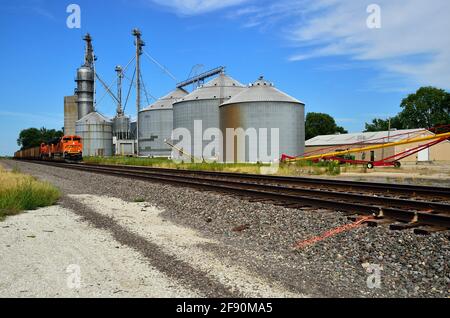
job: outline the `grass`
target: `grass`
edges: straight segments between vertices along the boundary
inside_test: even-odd
[[[39,181],[32,176],[20,173],[19,169],[16,166],[13,171],[9,172],[0,167],[0,221],[5,219],[8,216],[17,214],[25,210],[33,210],[40,207],[50,206],[56,202],[60,197],[60,193],[58,189],[52,185],[46,182]]]
[[[114,156],[116,157],[84,157],[83,160],[85,163],[98,164],[121,165],[147,166],[149,167],[175,169],[188,170],[220,171],[227,172],[250,173],[254,173],[258,174],[261,166],[269,166],[266,164],[258,164],[240,163],[236,164],[210,163],[178,163],[166,158],[151,158]]]
[[[94,164],[127,165],[155,167],[156,168],[163,168],[187,170],[197,170],[208,171],[229,172],[255,174],[261,174],[261,167],[269,167],[269,164],[235,163],[177,163],[165,158],[142,158],[117,156],[115,157],[87,157],[83,158],[84,162]],[[303,175],[339,175],[341,171],[341,166],[336,162],[320,162],[316,163],[304,161],[299,161],[292,163],[284,163],[280,164],[277,174],[290,176]]]

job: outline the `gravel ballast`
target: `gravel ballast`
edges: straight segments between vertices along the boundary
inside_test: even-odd
[[[429,236],[417,236],[409,230],[399,232],[391,231],[385,226],[375,228],[361,227],[331,237],[297,251],[292,248],[296,242],[308,239],[329,230],[349,223],[347,217],[340,213],[312,210],[289,209],[264,203],[253,202],[227,195],[161,184],[71,170],[24,162],[2,161],[5,166],[17,166],[21,171],[51,182],[60,188],[65,195],[91,195],[115,197],[131,202],[143,200],[165,211],[160,215],[177,224],[195,229],[205,237],[217,241],[221,244],[205,244],[202,248],[218,258],[222,258],[259,275],[266,280],[283,286],[293,294],[320,297],[448,297],[450,282],[449,262],[450,258],[450,248],[448,233],[435,233]],[[374,287],[366,282],[373,282],[372,276],[380,268],[380,285]]]

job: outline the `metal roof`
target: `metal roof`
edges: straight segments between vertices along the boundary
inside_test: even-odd
[[[111,119],[110,119],[103,115],[98,112],[94,111],[86,115],[77,121],[77,122],[89,124],[104,123],[112,123]]]
[[[348,134],[326,135],[320,135],[306,141],[304,146],[322,146],[345,145],[361,143],[373,144],[380,143],[386,143],[389,135],[389,142],[393,142],[408,138],[415,137],[419,137],[421,131],[424,134],[428,135],[432,132],[427,131],[423,129],[407,129],[405,130],[398,130],[386,131],[374,132],[352,133]]]
[[[268,82],[262,76],[252,84],[249,85],[246,89],[220,106],[239,103],[254,102],[282,102],[304,104],[304,103],[290,96],[274,87],[273,83]]]
[[[173,108],[173,104],[188,94],[188,92],[181,88],[178,88],[164,96],[159,99],[154,103],[148,106],[141,110],[141,112],[144,111],[154,110],[161,109],[171,109]]]
[[[201,86],[188,95],[181,99],[179,102],[186,101],[200,100],[217,99],[223,98],[228,99],[236,95],[245,89],[245,86],[227,75],[221,73],[220,75],[212,80]]]

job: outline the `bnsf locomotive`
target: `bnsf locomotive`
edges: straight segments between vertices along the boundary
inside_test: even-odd
[[[73,162],[77,162],[82,160],[82,141],[80,136],[70,135],[54,139],[46,143],[42,143],[40,146],[21,150],[15,153],[14,157],[18,159],[30,159],[49,160],[60,161]]]

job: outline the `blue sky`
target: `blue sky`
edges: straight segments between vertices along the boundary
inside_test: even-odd
[[[114,81],[114,67],[118,64],[125,65],[135,54],[131,29],[138,26],[142,31],[146,50],[181,81],[186,78],[195,64],[204,64],[203,71],[221,65],[226,65],[228,74],[246,85],[263,75],[283,91],[305,102],[307,112],[323,112],[331,114],[339,123],[351,132],[362,131],[365,123],[376,117],[385,118],[398,112],[401,99],[421,86],[431,85],[450,90],[450,18],[450,0],[354,0],[350,1],[326,0],[145,0],[130,1],[120,0],[73,1],[53,0],[2,0],[0,8],[0,56],[2,63],[0,114],[0,155],[11,154],[17,149],[16,140],[20,129],[35,127],[59,128],[63,126],[63,96],[73,94],[75,71],[83,62],[83,34],[90,32],[94,40],[94,49],[98,59],[96,66],[99,74],[108,84]],[[143,77],[150,94],[158,98],[171,90],[176,82],[143,56]],[[69,29],[66,25],[67,5],[77,3],[81,9],[81,29]],[[381,10],[381,29],[367,28],[367,6],[376,3]],[[99,87],[97,96],[98,110],[107,115],[114,115],[114,102]],[[129,115],[135,116],[134,97],[132,93],[126,111]]]

